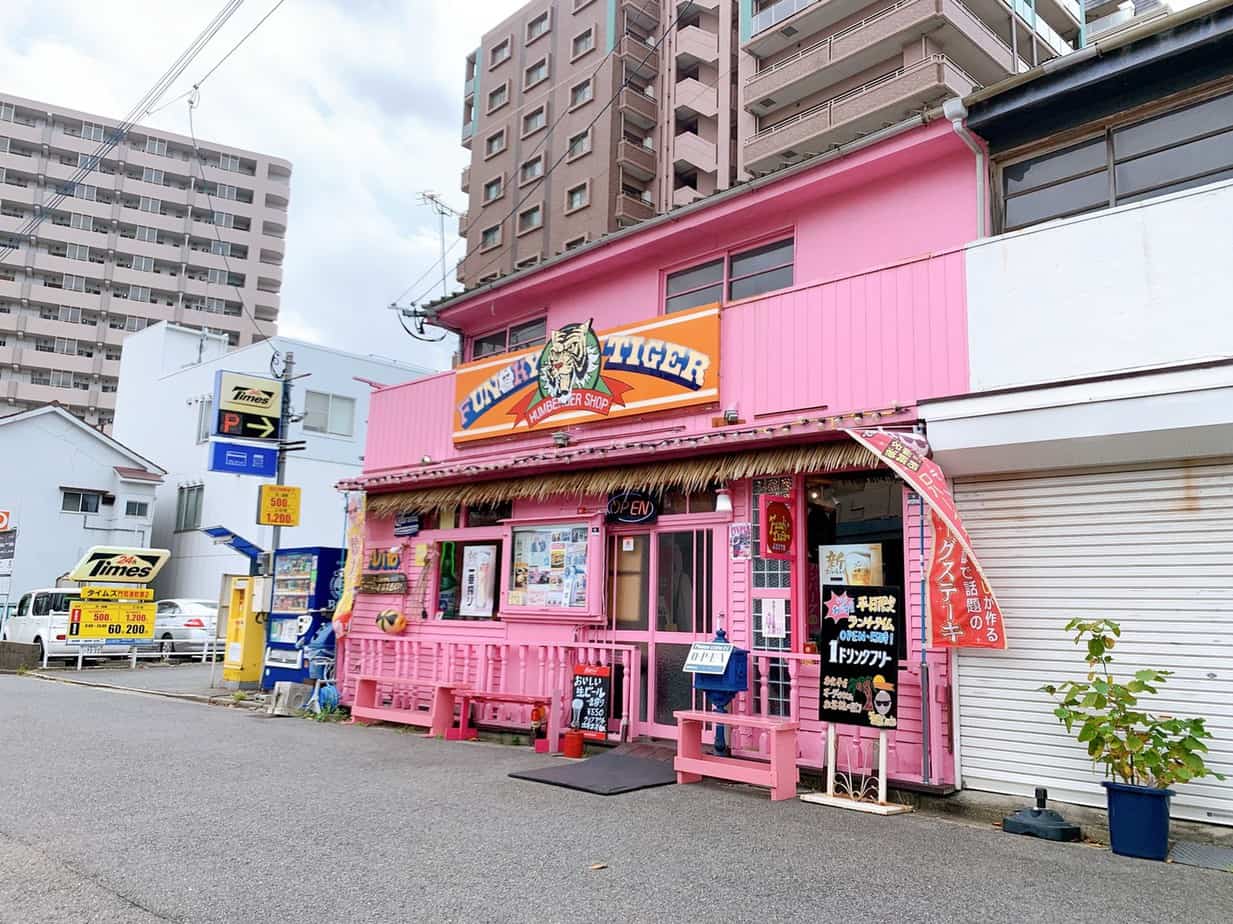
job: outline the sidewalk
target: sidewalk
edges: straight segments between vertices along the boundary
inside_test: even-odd
[[[139,664],[136,668],[122,667],[93,667],[77,671],[73,669],[60,670],[51,668],[32,672],[34,676],[65,683],[147,693],[208,703],[237,702],[234,689],[226,686],[222,680],[223,669],[221,663],[213,665],[213,685],[211,685],[211,665],[197,661]],[[246,696],[241,702],[264,702],[264,695],[256,691],[246,691]]]

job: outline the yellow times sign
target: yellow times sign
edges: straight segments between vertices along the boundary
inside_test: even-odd
[[[136,587],[119,587],[85,586],[81,588],[81,599],[88,602],[150,601],[154,601],[154,588]]]
[[[155,627],[155,605],[151,603],[109,602],[93,602],[82,600],[73,606],[70,612],[67,641],[71,643],[78,642],[102,642],[116,644],[153,639]]]
[[[299,525],[301,500],[301,488],[293,486],[260,485],[257,524],[285,527],[294,527]]]

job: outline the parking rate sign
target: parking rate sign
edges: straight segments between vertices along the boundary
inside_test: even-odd
[[[285,527],[299,526],[301,498],[301,487],[273,485],[261,485],[259,491],[258,517],[257,521],[259,525],[265,525]]]
[[[91,602],[82,600],[71,608],[67,637],[67,643],[87,643],[124,644],[153,638],[155,629],[155,605],[151,603],[139,603]]]

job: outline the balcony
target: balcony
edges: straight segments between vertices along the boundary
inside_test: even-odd
[[[465,193],[469,193],[470,185],[470,166],[463,168],[461,175],[460,190]]]
[[[797,161],[807,155],[817,154],[901,120],[911,113],[953,96],[967,96],[978,83],[944,55],[933,55],[898,69],[795,115],[750,137],[743,148],[745,169],[761,173],[768,172]]]
[[[475,130],[475,125],[474,120],[463,124],[461,132],[461,143],[464,148],[470,149],[472,144],[472,140]]]
[[[752,17],[750,40],[744,45],[745,49],[756,57],[763,58],[777,53],[843,20],[860,13],[871,5],[870,0],[779,0],[779,2],[767,5]]]
[[[675,48],[678,66],[690,66],[697,63],[715,63],[719,56],[717,35],[695,26],[688,26],[678,31]]]
[[[625,173],[643,180],[651,180],[656,174],[656,161],[654,151],[638,143],[623,139],[618,145],[617,154],[617,161]]]
[[[686,170],[695,169],[704,173],[714,173],[717,169],[717,152],[715,144],[704,139],[692,132],[683,132],[675,136],[673,150],[673,163],[679,169]]]
[[[458,224],[457,229],[459,237],[465,237],[469,221],[468,213],[465,212],[458,215]]]
[[[743,104],[752,113],[764,115],[816,93],[899,54],[905,44],[926,32],[947,50],[947,55],[982,84],[989,85],[1015,72],[1011,50],[996,33],[959,0],[902,0],[751,76],[744,87]]]
[[[621,0],[621,8],[625,9],[628,19],[650,30],[659,24],[659,5],[658,0]]]
[[[653,78],[658,72],[660,50],[655,47],[654,39],[647,39],[635,32],[627,31],[620,39],[620,53],[624,59],[628,72],[647,79]]]
[[[674,190],[672,196],[672,203],[674,207],[679,207],[687,205],[704,197],[703,194],[693,187],[687,186],[683,186]]]
[[[654,127],[658,121],[658,104],[656,100],[631,87],[626,87],[620,91],[618,106],[619,111],[634,124],[647,129]]]
[[[694,78],[686,78],[677,82],[674,91],[673,103],[678,114],[715,118],[718,113],[718,96],[716,87],[705,84]]]
[[[617,197],[615,211],[616,218],[625,223],[635,223],[652,218],[655,214],[655,209],[652,202],[647,199],[634,197],[623,192]]]

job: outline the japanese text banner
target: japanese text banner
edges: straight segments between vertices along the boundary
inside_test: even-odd
[[[934,538],[928,577],[927,605],[931,647],[970,647],[1006,649],[1006,638],[1000,605],[986,579],[958,513],[954,499],[941,468],[927,457],[929,443],[918,435],[874,429],[844,431],[852,438],[873,452],[917,492],[930,507]]]

